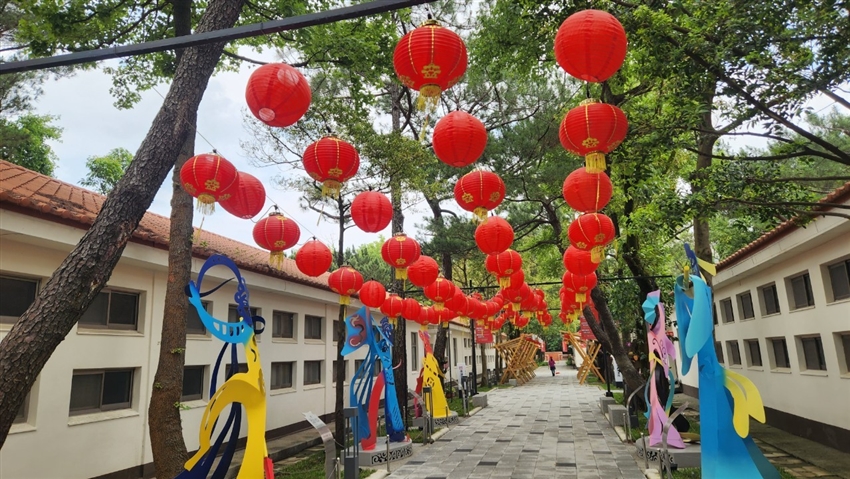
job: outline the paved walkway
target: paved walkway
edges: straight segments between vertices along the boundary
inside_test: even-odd
[[[432,445],[420,448],[414,457],[390,474],[392,478],[452,479],[457,478],[510,478],[645,479],[632,453],[633,446],[623,445],[598,408],[599,388],[578,385],[574,369],[559,368],[560,375],[553,377],[547,368],[539,368],[535,379],[520,387],[497,390],[488,396],[489,406],[455,426]]]

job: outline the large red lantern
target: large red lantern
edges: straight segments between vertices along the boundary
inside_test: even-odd
[[[566,271],[563,276],[562,281],[565,292],[574,294],[577,302],[582,303],[586,302],[588,293],[597,285],[597,277],[595,273],[592,273],[588,275],[576,275],[570,271]]]
[[[198,199],[197,209],[206,215],[214,212],[214,202],[229,199],[231,194],[230,188],[235,184],[237,176],[237,170],[228,160],[216,154],[201,154],[189,158],[184,164],[180,172],[181,185],[186,192]]]
[[[325,245],[314,238],[303,245],[298,251],[295,256],[296,267],[305,275],[313,277],[317,277],[326,272],[332,264],[333,259],[330,249]]]
[[[514,232],[510,224],[502,218],[497,216],[493,216],[488,218],[477,227],[475,233],[475,241],[480,250],[485,254],[498,254],[508,249],[514,241]]]
[[[568,236],[572,245],[581,250],[590,250],[591,254],[591,259],[594,263],[598,263],[602,261],[604,253],[604,247],[614,239],[615,232],[613,222],[607,215],[600,213],[587,213],[580,216],[570,223],[568,230]]]
[[[387,296],[386,288],[379,281],[371,280],[362,284],[359,290],[359,298],[361,303],[371,308],[380,308],[383,304]]]
[[[309,107],[311,100],[311,90],[308,82],[298,70],[289,65],[281,63],[270,63],[257,68],[250,76],[246,89],[246,100],[250,109],[254,116],[267,125],[275,127],[285,127],[294,124],[305,114]]]
[[[464,42],[456,33],[441,26],[434,20],[429,19],[422,25],[403,36],[394,50],[393,61],[395,72],[401,83],[405,86],[420,92],[418,107],[433,109],[438,104],[440,93],[457,83],[465,73],[468,59]]]
[[[442,310],[446,301],[454,296],[457,287],[449,280],[441,276],[440,276],[431,284],[423,288],[423,294],[434,303],[434,308],[437,312]]]
[[[460,178],[454,188],[454,196],[459,206],[465,210],[472,212],[482,220],[486,219],[487,212],[499,206],[505,197],[505,184],[497,174],[487,171],[475,170]]]
[[[358,152],[352,145],[336,137],[326,136],[308,146],[302,157],[302,162],[305,170],[311,178],[322,183],[322,194],[337,198],[343,183],[354,176],[359,169],[360,159]]]
[[[435,325],[439,323],[439,319],[437,313],[433,307],[427,307],[423,306],[420,311],[419,322],[422,326],[429,324]]]
[[[401,315],[405,318],[412,321],[419,322],[421,314],[422,307],[420,303],[415,299],[411,298],[405,298],[403,301]]]
[[[515,250],[509,249],[501,253],[493,255],[488,255],[485,261],[485,268],[499,279],[500,288],[506,288],[510,283],[510,276],[514,273],[522,268],[522,257]]]
[[[577,275],[588,275],[595,272],[598,266],[598,263],[594,263],[591,259],[591,255],[590,251],[581,250],[572,245],[570,245],[565,252],[563,258],[563,262],[567,270]]]
[[[626,33],[619,21],[612,15],[604,11],[588,9],[576,13],[568,17],[561,25],[555,37],[554,50],[556,61],[567,73],[579,79],[590,82],[601,82],[606,80],[619,70],[625,58],[627,47]]]
[[[525,282],[517,287],[512,286],[512,287],[502,289],[502,294],[506,301],[510,302],[513,311],[519,311],[521,303],[529,297],[532,293],[530,288]]]
[[[419,259],[421,252],[418,242],[402,233],[398,233],[383,244],[381,251],[382,257],[384,261],[395,269],[395,279],[407,279],[407,268],[417,260]]]
[[[229,213],[239,218],[246,219],[252,218],[262,211],[266,199],[264,186],[257,178],[247,173],[237,171],[236,181],[228,191],[230,195],[229,198],[223,198],[219,200],[220,205]]]
[[[393,292],[386,297],[381,307],[379,310],[393,322],[402,313],[403,303],[403,299]]]
[[[470,298],[467,297],[460,288],[455,288],[454,294],[449,298],[444,301],[444,307],[456,313],[461,316],[466,316],[468,305]]]
[[[361,274],[356,270],[349,266],[343,266],[330,274],[328,278],[328,284],[334,292],[340,294],[340,298],[339,303],[343,305],[350,305],[350,295],[357,293],[363,285],[363,279]]]
[[[562,122],[559,131],[559,135],[562,146],[569,151],[578,155],[585,157],[586,170],[590,173],[597,173],[605,170],[605,154],[610,153],[624,140],[628,129],[628,122],[624,113],[615,106],[591,100],[586,100],[578,106],[572,109],[567,113]]]
[[[563,196],[568,205],[576,211],[588,213],[593,212],[597,212],[606,206],[612,197],[613,187],[608,175],[603,172],[595,173],[588,173],[585,168],[578,168],[568,175],[563,184]]]
[[[300,229],[294,220],[285,217],[277,210],[270,213],[268,217],[262,219],[255,224],[253,230],[253,237],[255,241],[260,247],[270,250],[270,254],[269,263],[273,266],[280,268],[283,262],[283,251],[292,247],[297,243],[300,237]]]
[[[523,270],[519,269],[513,273],[509,276],[509,282],[508,286],[519,286],[525,282],[525,276]]]
[[[410,282],[416,286],[424,288],[434,282],[437,278],[439,274],[439,266],[435,260],[429,256],[424,255],[420,255],[419,259],[409,266],[407,270],[407,275]]]
[[[434,152],[438,159],[447,165],[459,168],[467,166],[475,161],[483,154],[487,141],[487,134],[484,124],[474,116],[463,111],[454,111],[440,119],[435,126],[433,136],[433,146]]]
[[[384,194],[373,191],[365,191],[358,194],[351,203],[350,214],[353,221],[362,231],[373,233],[380,232],[388,226],[392,219],[393,213],[391,202]]]

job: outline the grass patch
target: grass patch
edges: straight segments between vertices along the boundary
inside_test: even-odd
[[[324,468],[325,455],[322,451],[306,457],[303,460],[296,463],[284,466],[275,466],[274,472],[275,474],[275,479],[325,479]],[[370,469],[366,469],[360,468],[360,477],[367,477],[377,471]]]
[[[672,472],[673,479],[701,479],[701,468],[684,468]],[[782,479],[795,479],[795,476],[792,475],[787,471],[779,467],[778,470]]]

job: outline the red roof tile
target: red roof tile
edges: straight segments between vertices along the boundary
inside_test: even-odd
[[[774,242],[789,233],[800,227],[801,221],[809,217],[807,216],[797,216],[779,224],[776,228],[765,233],[755,240],[721,261],[716,265],[718,271],[734,264],[762,248]],[[813,207],[811,211],[826,211],[833,208],[830,204],[840,203],[850,198],[850,182],[848,182],[819,201],[820,205]]]
[[[23,213],[87,229],[93,222],[104,202],[105,196],[37,173],[0,159],[0,207],[8,208],[8,204],[15,205]],[[199,239],[193,245],[193,256],[203,258],[219,253],[231,258],[240,268],[261,274],[328,290],[327,273],[317,278],[306,276],[298,270],[293,260],[284,257],[282,269],[278,270],[268,266],[268,252],[207,231],[201,231]],[[167,250],[170,225],[169,218],[147,211],[133,234],[135,242]]]

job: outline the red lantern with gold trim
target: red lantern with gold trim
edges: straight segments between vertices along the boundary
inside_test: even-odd
[[[579,79],[590,82],[603,82],[617,72],[625,59],[627,48],[627,40],[624,28],[614,16],[604,11],[587,9],[569,16],[561,25],[555,37],[554,50],[556,61],[567,73]]]
[[[360,158],[356,149],[350,144],[338,138],[331,136],[326,136],[308,146],[302,157],[303,166],[310,177],[317,181],[322,183],[322,192],[324,196],[338,197],[342,184],[357,173],[360,163]]]
[[[180,171],[181,184],[184,190],[192,196],[198,199],[197,209],[204,214],[210,214],[214,212],[214,202],[229,199],[232,193],[231,188],[236,182],[237,176],[237,170],[228,160],[216,154],[208,154],[195,155],[186,161]]]
[[[359,291],[363,284],[363,279],[361,274],[356,270],[349,266],[343,266],[330,274],[328,278],[328,284],[332,290],[340,295],[339,303],[343,305],[350,305],[350,295],[355,294]]]
[[[572,245],[570,245],[565,252],[563,258],[563,262],[567,270],[578,275],[588,275],[595,272],[598,266],[598,263],[594,263],[591,259],[591,255],[590,251],[581,250]]]
[[[592,273],[587,275],[579,275],[575,274],[570,271],[566,271],[564,274],[562,279],[564,291],[570,294],[574,294],[576,301],[583,303],[587,301],[587,296],[590,292],[597,284],[598,280],[596,274]]]
[[[449,280],[441,276],[440,276],[431,284],[423,288],[423,294],[434,303],[434,308],[437,312],[444,308],[444,303],[455,294],[456,286]]]
[[[238,171],[235,182],[228,191],[230,198],[223,198],[219,200],[220,205],[229,213],[239,218],[246,219],[252,218],[262,211],[266,198],[264,186],[257,178],[247,173]]]
[[[487,141],[487,132],[483,123],[472,115],[463,111],[453,111],[439,120],[435,126],[432,140],[434,152],[438,159],[447,165],[459,168],[467,166],[477,160],[484,152]]]
[[[418,322],[423,325],[427,325],[430,324],[434,325],[439,324],[439,319],[437,313],[433,307],[427,307],[423,306],[420,311],[419,321]]]
[[[365,191],[358,194],[351,203],[350,214],[353,221],[362,231],[373,233],[380,232],[388,226],[392,219],[393,212],[391,202],[384,194],[373,191]]]
[[[281,63],[270,63],[257,68],[251,75],[248,81],[246,89],[246,100],[253,115],[265,124],[275,127],[287,127],[297,122],[308,110],[311,100],[311,91],[309,83],[303,75],[296,69],[289,65]]]
[[[383,244],[381,251],[382,257],[384,261],[395,269],[395,279],[407,279],[407,268],[419,259],[421,252],[418,242],[402,233],[398,233]]]
[[[429,19],[422,25],[403,36],[394,49],[393,62],[396,75],[404,86],[420,92],[419,109],[436,107],[441,93],[458,82],[466,71],[468,58],[464,42],[456,33],[439,25],[437,21]]]
[[[502,289],[502,294],[506,301],[511,303],[511,307],[512,311],[520,311],[521,303],[528,298],[528,296],[532,294],[530,287],[525,283],[523,284],[517,287],[511,287]]]
[[[454,188],[454,196],[459,206],[465,210],[472,212],[481,220],[486,219],[487,212],[499,206],[505,197],[505,184],[497,174],[487,171],[475,170],[460,178]]]
[[[403,301],[401,314],[404,318],[412,321],[419,322],[421,314],[422,307],[420,303],[416,300],[412,298],[405,298]]]
[[[604,249],[606,245],[613,241],[615,233],[613,222],[607,215],[600,213],[587,213],[580,216],[570,223],[568,230],[568,236],[572,245],[581,250],[589,250],[591,253],[591,261],[598,263],[602,261],[604,254]]]
[[[380,311],[392,321],[394,321],[402,313],[403,305],[403,299],[394,293],[390,293],[385,299],[380,309]]]
[[[260,247],[270,250],[270,255],[269,262],[273,267],[281,268],[283,261],[283,251],[292,247],[297,243],[300,237],[300,229],[294,221],[283,216],[279,211],[276,210],[270,213],[268,217],[262,219],[255,224],[253,230],[253,237],[255,241]]]
[[[563,184],[563,196],[568,205],[575,210],[581,212],[597,212],[606,206],[612,197],[613,187],[610,178],[604,172],[594,173],[588,173],[585,168],[578,168],[568,175]]]
[[[514,241],[514,232],[510,224],[502,218],[497,216],[493,216],[488,218],[477,227],[475,233],[475,241],[480,250],[485,254],[498,254],[508,249]]]
[[[379,282],[374,280],[370,280],[362,284],[361,288],[359,290],[359,298],[362,303],[371,308],[380,308],[383,304],[387,296],[387,293],[384,285]]]
[[[317,277],[327,272],[331,265],[333,260],[331,251],[328,247],[314,238],[306,242],[298,251],[295,256],[296,265],[300,272],[308,276]]]
[[[562,146],[569,151],[578,155],[585,157],[586,170],[590,173],[598,173],[605,170],[605,154],[610,153],[624,140],[628,129],[628,122],[624,113],[617,107],[609,104],[601,103],[595,100],[586,100],[578,106],[572,109],[567,113],[562,122],[559,131],[559,135]]]
[[[470,298],[467,297],[460,288],[455,288],[454,294],[449,298],[444,301],[444,307],[456,313],[461,316],[466,316],[468,305]]]
[[[515,250],[509,249],[501,253],[493,255],[488,255],[485,261],[485,266],[486,270],[498,278],[500,287],[505,289],[510,283],[510,276],[514,273],[522,268],[522,257]]]
[[[524,272],[521,268],[520,270],[515,271],[515,272],[509,276],[509,282],[508,286],[518,286],[525,282],[525,277]]]
[[[429,256],[422,255],[412,264],[408,267],[407,272],[409,281],[416,286],[420,287],[424,287],[434,282],[439,275],[439,266],[435,260]]]

